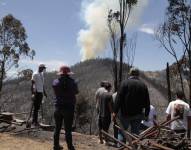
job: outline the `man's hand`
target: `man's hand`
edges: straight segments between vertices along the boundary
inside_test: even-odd
[[[33,102],[35,99],[35,94],[32,94],[31,99]]]
[[[149,120],[148,116],[144,116],[144,120],[147,121]]]
[[[116,114],[114,113],[112,113],[112,120],[115,124],[116,120]]]
[[[44,95],[47,99],[47,95],[46,92],[44,92]]]

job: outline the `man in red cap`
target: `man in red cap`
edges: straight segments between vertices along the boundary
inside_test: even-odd
[[[59,138],[63,120],[64,120],[65,132],[65,137],[67,144],[69,150],[75,150],[72,140],[72,126],[73,122],[75,105],[76,101],[76,96],[74,95],[78,94],[78,88],[77,84],[74,79],[71,78],[70,75],[73,74],[68,66],[62,66],[60,69],[59,73],[57,73],[61,76],[59,78],[54,80],[53,83],[53,88],[55,95],[55,100],[54,105],[55,103],[55,109],[54,116],[55,122],[54,141],[54,150],[60,150],[64,148],[59,144]]]
[[[32,124],[35,124],[33,125],[37,126],[39,125],[38,120],[38,112],[40,108],[42,102],[43,96],[43,95],[47,97],[47,95],[45,91],[44,84],[44,74],[46,70],[46,66],[44,64],[40,64],[38,68],[38,71],[34,73],[33,73],[32,77],[31,81],[32,79],[31,93],[32,91],[33,106],[34,108],[33,113]]]

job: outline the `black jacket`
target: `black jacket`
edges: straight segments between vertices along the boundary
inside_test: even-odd
[[[148,89],[146,85],[136,77],[130,77],[130,79],[123,81],[121,86],[118,92],[116,100],[114,106],[114,112],[117,113],[118,113],[119,109],[121,111],[121,115],[125,117],[130,117],[141,114],[143,113],[143,109],[145,109],[145,114],[143,115],[147,116],[149,115],[150,107],[150,101]]]
[[[62,107],[60,106],[70,104],[74,105],[76,101],[76,96],[75,96],[78,92],[78,87],[76,82],[75,81],[75,80],[68,76],[61,76],[60,78],[56,79],[53,81],[53,85],[52,85],[54,90],[55,96],[55,106],[58,107]]]

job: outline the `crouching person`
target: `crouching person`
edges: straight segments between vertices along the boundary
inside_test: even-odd
[[[55,109],[54,116],[55,122],[54,141],[54,150],[60,150],[64,148],[59,144],[60,131],[61,131],[63,121],[64,121],[65,133],[65,137],[67,144],[69,150],[75,150],[72,140],[72,126],[73,122],[75,105],[76,101],[76,97],[75,96],[78,92],[78,87],[75,81],[69,76],[74,73],[70,72],[70,68],[66,66],[62,66],[60,69],[59,73],[57,73],[61,76],[59,78],[54,80],[53,83],[53,88],[55,95]]]
[[[155,107],[152,105],[150,105],[150,110],[148,118],[147,117],[144,121],[143,119],[140,126],[140,130],[145,130],[150,127],[152,127],[156,125],[157,125],[157,115]]]

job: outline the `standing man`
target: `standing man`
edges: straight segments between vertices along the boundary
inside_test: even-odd
[[[69,67],[67,66],[62,66],[60,69],[59,73],[57,73],[61,76],[59,78],[54,80],[53,83],[53,88],[55,95],[55,109],[54,116],[55,122],[54,141],[54,150],[60,150],[64,148],[59,144],[59,142],[60,132],[62,127],[63,119],[64,121],[65,133],[65,137],[67,144],[69,150],[75,150],[72,140],[72,127],[74,115],[74,111],[76,102],[76,94],[78,94],[78,87],[76,82],[69,76],[74,73],[72,72],[71,72]]]
[[[112,94],[110,93],[112,85],[108,82],[106,82],[104,86],[106,91],[101,94],[100,97],[99,114],[99,118],[98,122],[99,128],[99,132],[100,144],[103,144],[103,137],[101,131],[101,130],[105,130],[103,131],[108,132],[111,121],[111,115],[113,111],[112,108]],[[106,144],[108,144],[108,140],[106,138],[105,140]]]
[[[120,121],[123,126],[126,131],[130,125],[131,127],[131,133],[139,135],[140,125],[143,118],[147,119],[149,114],[150,108],[150,101],[148,89],[146,85],[139,79],[139,70],[134,68],[133,67],[130,71],[130,78],[122,82],[121,86],[117,94],[117,97],[114,107],[113,119],[115,122],[116,114],[120,111],[119,117]],[[120,140],[123,140],[124,137],[120,134],[119,137]]]
[[[176,94],[177,99],[174,101],[170,102],[168,106],[166,111],[167,115],[167,120],[169,120],[174,118],[178,116],[180,117],[180,118],[172,122],[170,126],[171,129],[178,133],[185,133],[188,128],[187,129],[188,125],[188,121],[191,122],[188,120],[187,119],[189,115],[190,108],[189,103],[188,105],[185,101],[184,103],[184,93],[181,91],[177,91]]]
[[[100,98],[103,92],[107,92],[107,90],[105,88],[106,81],[101,81],[100,84],[100,86],[97,90],[95,94],[96,106],[97,113],[99,114],[99,108],[100,102]]]
[[[44,64],[40,64],[38,68],[38,71],[33,74],[32,77],[32,84],[31,88],[33,103],[33,112],[32,125],[33,123],[36,127],[37,126],[39,125],[38,120],[38,112],[42,103],[43,95],[47,97],[47,95],[45,91],[44,84],[44,74],[46,70],[46,68]]]

